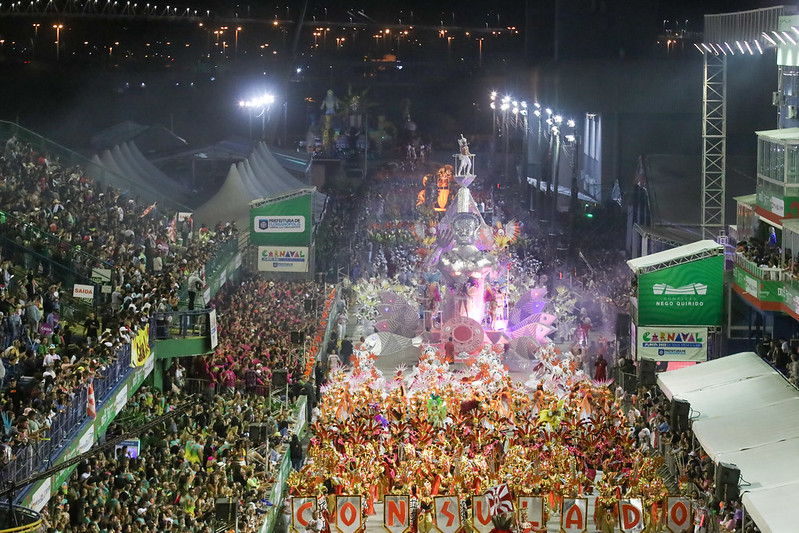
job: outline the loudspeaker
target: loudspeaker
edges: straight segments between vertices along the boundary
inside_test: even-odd
[[[617,314],[616,331],[616,338],[630,338],[630,329],[631,319],[629,314]]]
[[[217,498],[215,502],[215,520],[227,523],[233,522],[237,519],[238,505],[238,500],[234,500],[231,498]]]
[[[273,389],[280,389],[286,387],[288,382],[287,377],[287,369],[278,369],[272,371],[272,379],[271,383]]]
[[[264,442],[269,436],[267,433],[267,424],[263,423],[252,423],[249,427],[249,437],[251,441],[258,443]]]
[[[689,425],[690,403],[684,400],[678,399],[673,399],[671,406],[670,424],[672,431],[685,431],[689,430]]]
[[[305,333],[301,331],[292,331],[291,334],[291,342],[294,344],[303,344],[305,337]]]
[[[727,483],[720,484],[715,484],[715,497],[716,501],[721,502],[727,502],[739,499],[739,489],[737,484]]]
[[[638,378],[639,386],[651,387],[656,385],[656,364],[655,360],[641,359],[638,362]]]
[[[737,487],[740,476],[740,469],[734,464],[720,462],[717,464],[715,472],[715,483],[717,486],[723,484],[731,484]]]

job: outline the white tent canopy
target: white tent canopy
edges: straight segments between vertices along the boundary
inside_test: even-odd
[[[254,200],[279,196],[302,190],[309,190],[312,195],[312,218],[314,224],[318,223],[324,211],[326,196],[292,176],[288,171],[281,167],[264,143],[259,143],[248,158],[232,165],[224,184],[216,194],[204,204],[195,210],[194,219],[196,223],[205,223],[212,227],[218,222],[235,221],[238,228],[243,230],[249,226],[249,203]]]
[[[799,421],[799,391],[754,353],[748,352],[734,355],[698,365],[660,374],[657,383],[669,399],[681,399],[690,402],[693,423],[692,429],[703,448],[714,461],[734,464],[741,470],[743,501],[747,512],[763,532],[782,532],[795,530],[795,520],[790,509],[799,488]]]

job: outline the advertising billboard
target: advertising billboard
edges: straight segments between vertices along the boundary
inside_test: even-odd
[[[282,196],[253,202],[250,212],[250,242],[255,245],[262,246],[309,246],[311,237],[312,221],[311,207],[312,191],[304,190]]]
[[[642,359],[647,359],[659,361],[706,361],[708,352],[707,339],[707,328],[692,328],[688,327],[678,328],[641,326],[637,330],[637,358]]]
[[[308,272],[309,266],[309,247],[296,247],[258,246],[258,270],[268,272]]]
[[[638,326],[689,326],[713,326],[721,324],[723,307],[723,271],[724,257],[720,255],[683,263],[672,267],[640,275],[638,279]]]

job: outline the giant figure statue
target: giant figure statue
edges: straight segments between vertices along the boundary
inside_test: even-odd
[[[497,267],[497,258],[491,252],[481,250],[476,246],[477,232],[481,224],[479,215],[468,211],[465,207],[472,198],[468,188],[464,187],[458,193],[458,210],[450,224],[455,242],[451,249],[442,253],[439,259],[438,268],[446,279],[449,291],[443,317],[444,322],[453,316],[467,316],[481,324],[485,314],[485,299],[486,279],[494,275]]]

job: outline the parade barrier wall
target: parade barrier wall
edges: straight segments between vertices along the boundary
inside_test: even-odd
[[[689,402],[691,410],[692,430],[702,447],[715,462],[735,465],[740,471],[740,477],[748,483],[741,499],[745,509],[763,533],[793,531],[796,527],[792,507],[799,484],[799,464],[795,459],[799,454],[799,391],[754,353],[746,352],[733,355],[703,364],[664,373],[658,376],[658,384],[669,400],[680,399]]]
[[[153,370],[155,358],[152,350],[152,342],[148,327],[141,330],[131,343],[116,352],[116,361],[108,365],[102,376],[96,377],[93,381],[96,410],[96,417],[92,418],[86,413],[89,400],[88,388],[84,386],[66,409],[54,417],[48,436],[49,440],[41,440],[30,444],[17,452],[15,460],[10,462],[0,473],[0,481],[5,485],[21,481],[49,467],[89,450],[96,441],[103,438],[110,423]],[[39,512],[76,467],[72,466],[61,471],[56,475],[23,488],[15,498],[15,503]]]

